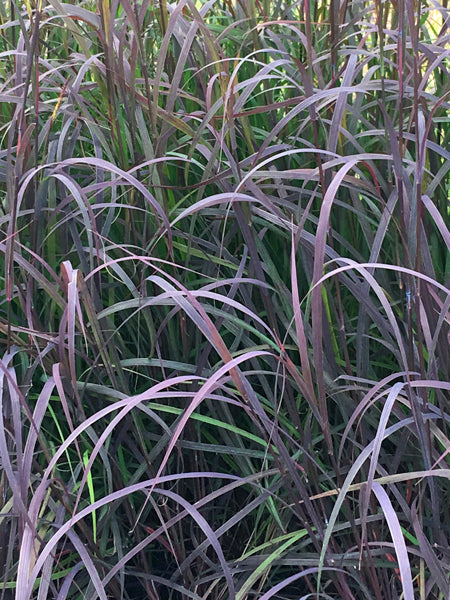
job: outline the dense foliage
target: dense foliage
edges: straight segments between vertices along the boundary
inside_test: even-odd
[[[0,1],[0,278],[0,408],[0,599],[263,600],[304,598],[446,600],[450,598],[449,510],[450,172],[450,14],[446,0],[195,0],[65,0]]]

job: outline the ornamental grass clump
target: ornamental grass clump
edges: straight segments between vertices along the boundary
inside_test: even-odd
[[[449,514],[450,170],[449,8],[432,0],[319,2],[106,0],[66,3],[56,0],[0,3],[0,272],[2,279],[0,302],[0,599],[245,600],[336,598],[347,600],[448,600],[450,596]]]

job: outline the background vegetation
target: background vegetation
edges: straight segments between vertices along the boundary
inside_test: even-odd
[[[0,3],[0,278],[1,383],[0,456],[0,598],[254,600],[315,598],[448,600],[450,596],[449,429],[449,381],[450,15],[446,0],[210,1],[95,0],[6,0]]]

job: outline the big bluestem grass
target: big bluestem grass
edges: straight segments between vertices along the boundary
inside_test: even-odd
[[[0,405],[0,598],[256,600],[313,598],[439,600],[449,599],[449,389],[450,293],[449,12],[446,4],[432,1],[222,2],[108,0],[70,3],[40,0],[0,3],[0,188],[1,192]]]

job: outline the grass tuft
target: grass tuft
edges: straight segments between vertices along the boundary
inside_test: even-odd
[[[108,0],[67,3],[52,0],[0,3],[0,254],[0,599],[234,600],[328,598],[351,600],[446,600],[450,597],[449,514],[450,446],[450,294],[449,11],[446,2],[404,0],[324,2]]]

